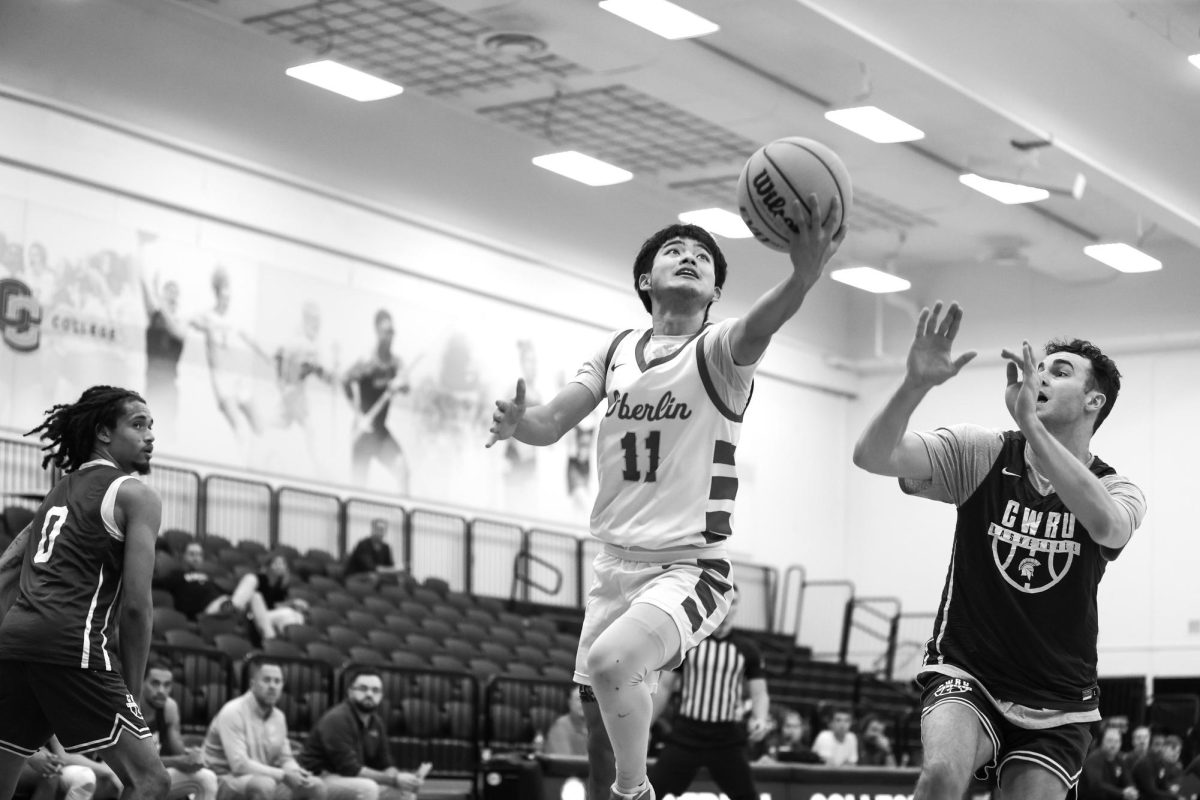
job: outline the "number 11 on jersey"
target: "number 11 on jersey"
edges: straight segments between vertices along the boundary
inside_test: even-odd
[[[625,466],[622,475],[625,480],[632,481],[638,481],[643,480],[642,475],[638,468],[638,456],[637,435],[632,431],[625,434],[621,439],[621,445],[623,449]],[[648,467],[644,478],[644,482],[655,482],[659,458],[660,431],[652,430],[646,436],[644,442],[645,448],[648,452]]]

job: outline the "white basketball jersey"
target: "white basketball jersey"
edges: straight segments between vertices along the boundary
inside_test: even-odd
[[[652,332],[648,329],[618,333],[610,349],[604,381],[607,410],[598,428],[597,455],[599,490],[591,517],[591,533],[602,541],[619,547],[652,550],[717,546],[731,535],[730,521],[738,485],[734,456],[744,409],[728,409],[715,387],[704,349],[711,327],[707,326],[671,354],[651,360],[645,352]]]

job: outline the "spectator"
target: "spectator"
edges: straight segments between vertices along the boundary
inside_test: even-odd
[[[1182,745],[1181,737],[1174,735],[1162,736],[1162,746],[1156,752],[1154,739],[1158,737],[1152,736],[1149,751],[1146,756],[1139,760],[1133,771],[1133,781],[1141,800],[1179,800],[1182,775],[1182,768],[1179,762]]]
[[[308,606],[306,602],[300,599],[289,600],[288,595],[291,579],[290,570],[286,557],[280,553],[274,553],[269,556],[264,570],[256,574],[248,574],[243,577],[236,588],[232,600],[233,605],[239,610],[248,609],[249,616],[263,640],[275,638],[280,630],[289,625],[303,623]]]
[[[1151,739],[1151,730],[1149,726],[1142,725],[1135,728],[1131,735],[1131,749],[1123,755],[1126,768],[1130,771],[1135,767],[1138,761],[1148,753]]]
[[[360,574],[371,574],[377,576],[397,572],[390,546],[386,541],[388,530],[388,520],[376,517],[371,523],[371,531],[370,536],[359,541],[355,546],[345,565],[345,576]]]
[[[193,621],[201,614],[216,614],[229,609],[230,596],[214,582],[209,574],[203,570],[204,554],[202,546],[197,542],[190,542],[185,548],[182,568],[171,573],[162,583],[162,587],[171,593],[175,608]]]
[[[779,715],[779,721],[774,732],[767,739],[764,755],[758,760],[765,763],[775,762],[784,763],[822,763],[822,759],[814,753],[808,745],[808,738],[804,719],[801,713],[793,709],[784,709]]]
[[[1106,727],[1100,737],[1100,744],[1085,760],[1078,793],[1079,800],[1138,800],[1139,792],[1133,785],[1132,775],[1120,756],[1121,733],[1118,727]]]
[[[96,786],[96,775],[87,767],[76,765],[64,765],[58,755],[46,747],[42,747],[27,760],[21,771],[16,787],[17,795],[26,794],[30,800],[54,800],[58,796],[64,800],[91,800]]]
[[[216,800],[218,787],[217,775],[210,769],[206,768],[203,749],[199,747],[185,747],[180,730],[180,716],[177,703],[171,696],[173,676],[170,668],[165,663],[152,661],[148,666],[140,694],[139,703],[147,726],[155,738],[163,764],[167,769],[171,782],[167,800],[183,800],[188,797],[197,800]]]
[[[852,723],[852,713],[847,709],[839,708],[834,710],[828,729],[819,733],[813,745],[813,750],[825,764],[832,766],[855,766],[858,761],[858,748],[857,737],[850,730]]]
[[[383,683],[379,673],[369,668],[358,670],[349,682],[346,701],[325,713],[315,725],[300,756],[301,766],[321,779],[326,787],[328,800],[407,800],[414,797],[431,765],[423,764],[418,774],[400,771],[392,764],[385,727],[378,711],[383,698]]]
[[[277,705],[283,689],[283,674],[280,665],[267,661],[255,661],[250,664],[250,689],[245,694],[226,703],[213,720],[205,737],[204,750],[205,760],[218,776],[221,800],[291,800],[297,798],[326,799],[326,785],[299,765],[293,756],[288,738],[287,721]]]
[[[550,755],[587,756],[587,727],[581,700],[577,691],[567,691],[568,712],[555,720],[548,730],[544,747],[544,753]]]
[[[861,725],[861,738],[859,744],[859,753],[858,764],[862,766],[880,766],[893,767],[897,765],[890,740],[887,736],[884,722],[877,715],[871,714],[866,716]]]

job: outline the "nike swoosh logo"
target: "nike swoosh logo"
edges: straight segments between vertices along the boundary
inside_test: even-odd
[[[613,364],[611,367],[610,371],[615,372],[615,370],[619,367],[623,365],[621,364]]]
[[[1002,474],[1012,477],[1016,477],[1020,478],[1022,476],[1007,470],[1006,468],[1002,468]]]

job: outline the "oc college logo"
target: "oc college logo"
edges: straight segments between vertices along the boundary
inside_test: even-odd
[[[29,352],[37,349],[40,341],[41,307],[26,284],[16,279],[0,279],[0,336],[9,347],[20,352]]]

